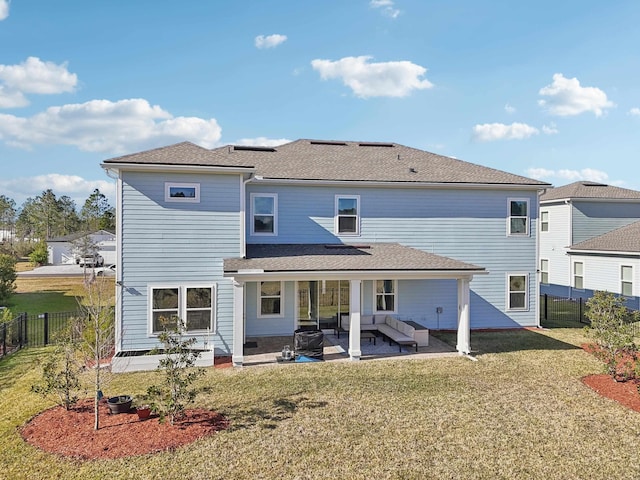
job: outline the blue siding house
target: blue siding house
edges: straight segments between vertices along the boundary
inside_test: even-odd
[[[633,265],[640,243],[637,230],[622,228],[640,220],[640,192],[590,181],[580,181],[547,190],[540,198],[540,293],[566,298],[589,299],[595,290],[604,290],[623,295],[623,276],[628,279],[624,281],[624,295],[629,297],[628,306],[638,305],[638,280],[632,288],[627,282],[639,277],[640,273]],[[606,235],[615,231],[614,235]],[[616,252],[615,248],[623,249]]]
[[[360,317],[380,314],[413,321],[428,328],[458,331],[457,350],[469,353],[471,329],[538,326],[538,195],[550,184],[393,143],[299,140],[277,147],[224,146],[211,151],[187,142],[107,160],[102,165],[117,181],[117,270],[116,359],[128,358],[156,347],[162,319],[177,315],[186,322],[186,334],[195,336],[200,347],[217,355],[231,355],[235,365],[243,365],[243,347],[246,336],[289,335],[301,327],[330,327],[341,321],[349,321],[349,356],[360,359]]]

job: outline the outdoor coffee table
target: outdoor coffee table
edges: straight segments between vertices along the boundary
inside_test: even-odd
[[[375,347],[376,343],[376,335],[370,331],[361,331],[360,335],[361,339],[368,339],[370,344],[373,339],[373,344]]]

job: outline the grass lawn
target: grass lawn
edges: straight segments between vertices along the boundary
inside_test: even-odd
[[[478,362],[461,357],[423,360],[399,360],[285,365],[236,369],[208,369],[202,383],[214,387],[211,393],[198,396],[196,405],[220,411],[230,419],[232,428],[172,452],[117,460],[80,462],[49,455],[23,443],[15,428],[52,404],[28,392],[38,375],[32,364],[45,351],[28,349],[0,362],[0,478],[15,479],[175,479],[324,479],[328,478],[363,479],[503,479],[574,479],[597,478],[623,479],[640,477],[640,415],[594,393],[579,380],[582,376],[603,371],[596,359],[576,347],[584,340],[581,329],[534,331],[472,333],[472,343]],[[142,394],[148,385],[158,379],[155,372],[116,375],[105,390],[105,395]]]

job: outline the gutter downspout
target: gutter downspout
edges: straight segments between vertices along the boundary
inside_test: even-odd
[[[240,220],[241,218],[240,233],[241,250],[240,253],[242,259],[246,258],[246,185],[254,179],[254,173],[250,173],[248,178],[244,181],[241,176],[240,193]]]

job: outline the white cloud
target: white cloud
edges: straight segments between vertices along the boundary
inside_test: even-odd
[[[538,104],[547,108],[551,114],[561,116],[572,116],[591,111],[597,116],[601,116],[607,108],[611,108],[615,106],[614,102],[609,101],[605,92],[595,87],[582,87],[577,78],[566,79],[560,72],[553,75],[553,82],[539,90],[539,95],[548,97],[548,99],[539,100]]]
[[[384,15],[394,19],[400,15],[400,10],[396,9],[392,0],[370,0],[369,7],[376,9],[380,9]]]
[[[512,114],[516,112],[516,108],[507,103],[504,107],[505,111],[509,114]]]
[[[58,65],[52,62],[44,62],[36,57],[28,57],[23,63],[15,65],[0,65],[0,108],[12,108],[25,106],[29,103],[24,94],[55,94],[74,91],[78,81],[77,75],[68,71],[66,62]]]
[[[543,125],[542,128],[542,132],[545,134],[550,135],[559,133],[555,123],[552,122],[548,125]]]
[[[257,137],[255,138],[248,138],[240,139],[234,144],[241,146],[260,146],[273,147],[281,145],[286,143],[290,143],[292,141],[284,138],[280,139],[271,139],[264,137]]]
[[[25,177],[8,180],[0,180],[0,189],[7,196],[15,200],[18,205],[22,204],[27,198],[38,196],[45,190],[50,189],[55,193],[58,198],[62,196],[68,196],[74,200],[78,208],[81,208],[84,202],[95,189],[99,189],[101,193],[108,197],[111,204],[115,207],[115,182],[107,180],[87,180],[79,176],[72,175],[50,174],[45,174],[32,177]]]
[[[633,116],[640,116],[640,108],[636,107],[632,108],[631,108],[628,113],[629,114]]]
[[[152,106],[145,99],[126,99],[115,102],[104,100],[94,100],[80,104],[74,104],[52,107],[31,117],[19,117],[11,115],[0,114],[0,138],[11,145],[26,148],[34,144],[51,145],[73,145],[84,151],[104,152],[119,154],[174,142],[188,140],[207,148],[215,147],[221,136],[221,129],[215,119],[206,120],[196,117],[174,117],[168,112],[156,105]]]
[[[586,168],[579,170],[563,169],[555,170],[551,170],[543,168],[529,168],[527,171],[527,176],[540,180],[545,179],[557,178],[570,183],[581,180],[586,180],[607,183],[609,178],[607,173],[602,171],[590,168]]]
[[[316,59],[311,62],[313,69],[319,72],[323,80],[338,78],[342,80],[345,85],[352,89],[355,95],[362,98],[375,97],[404,97],[408,95],[414,90],[433,88],[433,84],[425,79],[419,79],[426,73],[427,69],[408,61],[398,61],[375,63],[367,62],[373,57],[367,56],[358,57],[345,57],[337,61],[333,61],[321,59]]]
[[[0,21],[4,20],[5,19],[9,16],[9,4],[8,0],[0,0]]]
[[[473,126],[473,131],[472,138],[477,141],[483,142],[499,140],[509,140],[514,139],[521,140],[539,134],[539,130],[537,128],[521,123],[513,123],[509,125],[498,123],[493,123],[489,124],[481,124]]]
[[[287,40],[287,35],[273,34],[266,36],[262,35],[258,35],[255,39],[255,46],[259,49],[272,48],[277,46],[281,44]]]

